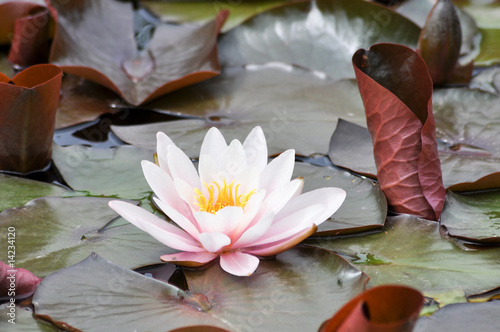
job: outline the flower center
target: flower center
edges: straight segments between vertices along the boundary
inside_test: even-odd
[[[222,186],[218,183],[214,181],[211,184],[203,183],[208,192],[207,198],[198,188],[194,188],[196,201],[194,204],[198,206],[200,210],[214,214],[221,209],[227,206],[235,206],[244,208],[252,195],[256,193],[255,189],[245,194],[238,195],[238,189],[240,185],[234,185],[234,180],[228,185],[223,177],[223,182]]]

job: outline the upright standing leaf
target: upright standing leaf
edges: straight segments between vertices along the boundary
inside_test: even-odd
[[[360,93],[364,103],[368,126],[374,146],[374,154],[377,167],[377,175],[381,188],[387,196],[388,202],[396,212],[412,214],[437,221],[444,205],[445,192],[442,181],[441,170],[437,149],[434,118],[432,112],[432,83],[425,63],[414,51],[406,47],[394,44],[375,44],[368,50],[360,49],[353,55],[353,63]]]
[[[55,117],[58,104],[62,75],[62,71],[59,67],[48,64],[44,64],[31,67],[21,72],[11,80],[6,76],[0,73],[0,169],[24,173],[44,168],[50,162],[55,122]]]

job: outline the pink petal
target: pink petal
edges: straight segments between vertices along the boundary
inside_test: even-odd
[[[261,173],[266,166],[268,162],[268,153],[266,141],[265,136],[261,127],[257,126],[251,131],[243,143],[243,147],[245,151],[247,159],[249,165],[255,166]]]
[[[270,193],[276,189],[284,185],[290,181],[293,171],[295,160],[295,150],[291,149],[284,152],[270,162],[264,169],[261,175],[261,177],[259,189],[266,189],[267,192]]]
[[[197,267],[206,264],[216,258],[218,255],[213,253],[205,252],[180,252],[175,254],[163,255],[160,257],[162,261],[169,262],[179,265],[191,267]]]
[[[240,248],[248,253],[260,256],[270,256],[278,254],[289,249],[298,244],[308,237],[314,234],[317,229],[317,225],[313,225],[309,228],[307,228],[297,233],[293,236],[271,243],[264,245],[247,248]]]
[[[212,233],[204,233],[200,234],[199,239],[201,243],[206,250],[210,252],[215,253],[219,251],[224,247],[230,244],[231,243],[231,239],[226,235],[222,233],[214,232]]]
[[[252,243],[264,235],[269,229],[272,223],[274,217],[274,213],[270,212],[260,218],[256,224],[245,231],[241,236],[231,247],[234,248],[238,248],[247,246],[252,245]]]
[[[115,200],[108,203],[110,207],[131,223],[140,229],[148,233],[156,239],[166,245],[177,250],[198,252],[205,251],[198,242],[185,232],[180,229],[157,217],[151,213],[141,208],[129,203]]]
[[[320,188],[300,195],[291,199],[285,207],[276,215],[275,220],[278,221],[287,218],[288,215],[295,213],[295,212],[313,204],[319,203],[324,205],[324,209],[312,221],[314,224],[319,225],[331,216],[337,211],[345,199],[346,193],[343,189],[330,187],[328,188]]]
[[[189,219],[172,207],[167,203],[161,200],[154,197],[153,200],[162,211],[173,221],[180,227],[188,233],[195,239],[198,239],[199,233],[200,235],[200,231],[197,227],[197,224],[193,215],[190,219]]]
[[[208,212],[202,211],[192,213],[195,219],[200,228],[200,233],[210,233],[215,232],[224,233],[224,225],[222,221],[219,217],[214,214]]]
[[[168,148],[167,162],[173,179],[179,178],[186,182],[189,185],[194,188],[199,188],[201,185],[200,178],[197,171],[189,157],[181,150],[175,146],[171,145]]]
[[[167,161],[168,150],[168,146],[173,145],[171,146],[175,146],[175,144],[166,134],[162,132],[158,132],[156,136],[157,136],[157,154],[160,168],[164,171],[168,173],[167,174],[171,176]]]
[[[316,216],[320,214],[324,208],[323,204],[315,204],[299,210],[283,219],[277,221],[275,216],[275,221],[264,235],[260,238],[251,244],[255,246],[262,245],[282,240],[294,236],[306,228],[310,228],[314,223],[311,221],[315,220]]]
[[[217,128],[213,127],[208,130],[208,131],[203,141],[200,152],[200,158],[204,155],[210,155],[217,163],[221,159],[223,151],[227,148],[227,144],[223,136]],[[200,161],[201,164],[201,158]]]
[[[255,271],[259,264],[259,260],[257,257],[247,254],[239,252],[231,252],[224,254],[220,255],[220,264],[223,270],[231,274],[238,276],[249,276]]]
[[[236,234],[241,227],[249,223],[248,219],[246,215],[244,215],[243,209],[239,207],[228,206],[216,212],[216,215],[219,219],[223,228],[223,233],[227,235],[231,238],[232,242],[235,240],[234,236],[240,234]]]
[[[141,164],[143,169],[144,175],[149,185],[160,200],[172,207],[187,218],[192,218],[192,214],[190,206],[180,197],[177,191],[173,180],[168,174],[155,164],[145,160],[143,160]]]

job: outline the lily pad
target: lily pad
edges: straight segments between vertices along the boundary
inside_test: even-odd
[[[182,291],[176,287],[131,271],[109,262],[94,254],[78,264],[57,272],[42,281],[33,299],[36,315],[86,331],[95,331],[123,329],[134,329],[155,331],[197,325],[210,325],[234,331],[253,329],[266,330],[312,331],[317,329],[321,323],[351,298],[363,291],[368,277],[340,257],[329,251],[311,248],[294,248],[277,256],[275,260],[262,261],[254,275],[245,278],[235,277],[224,272],[216,263],[204,270],[185,270],[190,292]],[[62,299],[60,293],[66,294]]]
[[[417,322],[414,332],[437,331],[469,332],[471,331],[492,332],[497,331],[500,321],[498,314],[500,307],[500,301],[494,301],[485,303],[460,303],[447,305],[429,317],[421,317]]]
[[[0,331],[9,331],[16,330],[14,331],[33,332],[59,332],[60,330],[55,326],[40,319],[35,319],[31,310],[17,306],[14,307],[15,319],[10,322],[11,318],[9,315],[12,309],[8,307],[8,303],[0,305]]]
[[[124,146],[108,149],[103,149],[87,147],[75,145],[76,146],[61,147],[54,144],[53,151],[53,159],[63,177],[72,188],[87,195],[98,196],[106,196],[127,199],[139,199],[149,196],[151,190],[144,177],[141,166],[141,160],[153,160],[154,151],[149,151],[131,146]]]
[[[114,0],[103,2],[96,0],[89,0],[84,2],[74,1],[62,4],[58,1],[51,1],[57,12],[57,21],[58,25],[52,46],[50,61],[62,67],[65,72],[83,77],[105,86],[119,94],[128,102],[134,105],[138,105],[166,93],[217,75],[220,69],[216,50],[216,40],[220,28],[227,16],[228,12],[221,12],[216,19],[202,26],[183,26],[164,24],[158,25],[148,47],[138,51],[134,37],[134,13],[131,3],[125,3]]]
[[[255,0],[249,1],[239,0],[197,1],[191,1],[187,2],[179,1],[141,1],[141,3],[155,14],[160,17],[162,21],[180,23],[190,23],[197,24],[209,22],[220,10],[229,10],[231,14],[223,26],[220,32],[226,32],[239,25],[247,19],[257,14],[265,11],[273,7],[278,6],[291,0]]]
[[[319,167],[304,163],[295,163],[293,177],[304,177],[304,192],[323,187],[338,187],[344,189],[347,193],[346,199],[338,210],[333,216],[318,226],[318,230],[315,236],[342,235],[377,230],[383,228],[387,213],[387,203],[385,197],[377,184],[368,179],[364,179],[350,174],[347,172],[331,167]]]
[[[221,62],[222,66],[239,66],[254,63],[280,62],[294,64],[325,73],[334,79],[354,78],[351,62],[352,55],[358,48],[367,48],[374,43],[385,42],[397,43],[415,48],[419,37],[420,28],[404,17],[382,6],[361,0],[317,0],[310,3],[294,3],[276,8],[256,16],[221,37],[219,44]]]
[[[441,224],[446,228],[448,235],[472,242],[477,242],[485,244],[500,243],[500,191],[493,191],[465,194],[459,194],[449,191],[446,196],[445,209],[441,218]]]
[[[366,122],[362,102],[353,79],[335,82],[314,72],[286,65],[268,65],[227,69],[219,76],[208,81],[174,92],[143,107],[175,114],[191,115],[199,118],[147,125],[129,126],[112,126],[113,132],[122,140],[139,147],[149,149],[156,149],[156,132],[163,131],[172,138],[177,145],[191,157],[198,157],[201,143],[209,127],[216,125],[227,139],[243,139],[255,126],[260,125],[265,133],[270,154],[280,153],[290,148],[294,148],[298,154],[309,155],[315,153],[326,153],[328,149],[328,141],[339,116],[361,125]]]
[[[500,248],[480,251],[463,251],[450,242],[441,237],[438,223],[424,220],[408,215],[402,215],[395,217],[389,217],[386,222],[383,231],[377,234],[361,237],[343,238],[332,240],[323,239],[307,240],[307,244],[318,246],[346,255],[351,261],[364,272],[371,276],[370,285],[374,286],[384,284],[401,284],[416,288],[424,293],[430,290],[446,290],[461,287],[467,296],[484,292],[500,286],[500,266],[497,261],[500,254]]]
[[[32,201],[22,207],[6,210],[0,213],[0,225],[4,230],[11,226],[16,228],[16,267],[26,268],[39,277],[43,277],[60,269],[72,265],[86,257],[93,251],[111,259],[126,267],[134,268],[140,265],[158,263],[162,254],[175,253],[170,249],[161,244],[148,234],[128,223],[102,230],[106,224],[118,216],[107,204],[109,199],[103,198],[81,197],[66,198],[52,197],[44,197]],[[0,260],[7,261],[7,250],[0,253]]]
[[[10,176],[4,174],[0,174],[0,211],[2,211],[9,208],[21,206],[33,199],[45,196],[59,196],[67,192],[67,190],[59,186],[42,182]]]

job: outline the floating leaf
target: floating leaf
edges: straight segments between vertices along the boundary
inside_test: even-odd
[[[35,198],[46,196],[59,196],[68,191],[59,186],[38,181],[9,176],[10,175],[0,174],[0,212],[8,208],[21,206]]]
[[[350,59],[355,50],[380,42],[391,42],[416,47],[420,30],[413,22],[386,8],[369,2],[358,0],[319,0],[309,3],[299,2],[276,8],[256,16],[222,36],[219,44],[221,56],[221,63],[225,66],[238,66],[257,63],[278,62],[294,64],[325,73],[334,79],[353,78],[354,74],[350,65]]]
[[[52,46],[50,61],[62,67],[65,72],[83,77],[100,84],[116,92],[131,104],[138,105],[172,91],[209,78],[219,73],[219,68],[216,47],[216,39],[220,28],[227,16],[228,12],[221,12],[215,20],[202,26],[182,26],[163,24],[158,25],[147,49],[138,52],[134,38],[134,14],[131,4],[117,1],[107,1],[89,0],[84,2],[72,1],[60,5],[58,1],[53,1],[52,5],[56,8],[58,25]]]
[[[156,149],[156,132],[162,131],[166,132],[189,157],[198,157],[202,141],[209,127],[216,125],[227,139],[243,139],[257,125],[262,127],[266,136],[270,155],[280,153],[290,148],[294,148],[298,154],[307,155],[327,152],[329,139],[339,116],[361,124],[366,122],[361,99],[353,81],[347,80],[336,82],[310,71],[286,65],[269,65],[227,69],[219,76],[208,81],[175,92],[144,106],[149,109],[166,111],[170,114],[192,115],[199,118],[146,125],[130,126],[112,126],[112,130],[122,140],[142,148]]]
[[[11,79],[0,73],[0,122],[0,169],[23,173],[44,168],[49,164],[51,157],[52,140],[54,132],[55,115],[57,108],[62,75],[60,67],[48,64],[43,64],[31,67],[21,72]]]
[[[345,190],[347,194],[346,198],[339,209],[332,217],[318,226],[318,230],[315,235],[325,236],[332,235],[344,235],[381,229],[385,221],[387,213],[387,204],[385,198],[379,187],[371,181],[357,177],[331,167],[320,167],[302,163],[295,163],[293,177],[304,177],[304,192],[324,187],[339,187]]]
[[[98,196],[109,196],[127,199],[137,199],[149,196],[151,190],[144,177],[141,166],[141,160],[153,160],[154,151],[145,150],[130,146],[124,146],[108,149],[103,149],[80,146],[74,146],[62,147],[54,145],[53,159],[59,170],[66,181],[74,190],[84,192],[89,195]]]
[[[110,199],[85,197],[62,198],[56,197],[44,197],[32,201],[22,207],[5,210],[0,214],[0,225],[5,231],[9,227],[15,227],[19,238],[16,242],[16,266],[28,268],[37,275],[42,277],[60,269],[76,263],[94,251],[117,262],[126,267],[134,268],[140,265],[158,263],[162,254],[175,253],[163,245],[146,233],[128,223],[120,224],[103,229],[109,222],[118,216],[107,204]],[[0,260],[7,261],[7,249],[0,253]]]
[[[438,220],[444,203],[445,190],[442,184],[441,170],[436,141],[434,120],[432,110],[432,84],[425,63],[414,51],[404,46],[392,44],[376,44],[368,50],[358,50],[352,57],[360,92],[364,103],[368,126],[371,134],[379,184],[390,204],[396,212],[414,214],[433,220]]]
[[[415,288],[424,293],[430,290],[438,290],[442,291],[461,287],[467,296],[484,292],[500,286],[500,266],[497,262],[500,254],[500,248],[476,251],[464,251],[441,237],[438,223],[407,215],[403,215],[395,217],[389,217],[381,233],[361,237],[341,238],[330,240],[320,238],[307,240],[306,244],[322,247],[346,255],[354,264],[371,277],[369,285],[374,286],[386,284],[398,284],[405,285]]]
[[[379,331],[394,332],[411,331],[416,323],[419,313],[424,301],[423,295],[416,290],[405,286],[391,285],[385,285],[372,288],[359,295],[350,301],[345,305],[330,319],[324,322],[319,332],[352,331]]]
[[[445,207],[441,219],[441,224],[446,228],[447,232],[450,236],[456,237],[467,241],[488,244],[500,243],[500,191],[493,191],[465,194],[459,194],[449,191],[446,197]]]
[[[216,263],[203,270],[185,270],[190,292],[182,291],[174,286],[141,275],[113,264],[94,254],[85,260],[45,278],[35,294],[33,301],[38,316],[86,331],[98,331],[123,328],[155,331],[197,325],[208,325],[233,331],[248,328],[263,330],[311,331],[316,329],[325,318],[349,299],[362,291],[367,277],[343,259],[331,252],[312,248],[294,248],[277,256],[275,260],[263,260],[252,276],[242,278],[228,275]],[[61,292],[66,295],[61,299]]]
[[[440,331],[446,331],[467,332],[472,331],[493,332],[498,330],[498,312],[500,309],[500,301],[494,301],[485,303],[460,303],[447,305],[429,317],[421,317],[418,321],[413,332]]]
[[[15,305],[10,307],[8,303],[0,305],[0,331],[10,331],[14,330],[26,332],[59,332],[61,331],[51,324],[39,319],[35,319],[33,316],[33,312],[27,308],[23,308]]]

